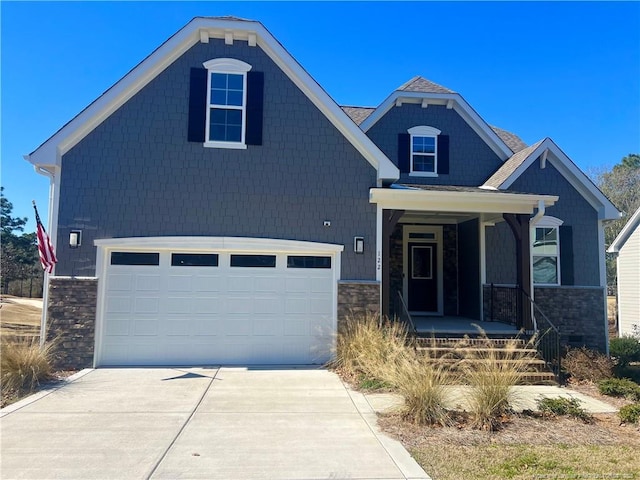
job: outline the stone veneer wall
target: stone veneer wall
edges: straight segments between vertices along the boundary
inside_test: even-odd
[[[565,286],[555,287],[535,287],[535,301],[541,312],[561,331],[561,343],[566,346],[579,347],[583,346],[605,352],[607,335],[605,327],[605,306],[604,287]],[[483,285],[484,320],[489,322],[490,300],[490,285]],[[499,311],[507,307],[494,304],[493,309]]]
[[[56,368],[77,369],[92,367],[94,350],[97,295],[98,279],[93,278],[50,277],[47,310],[47,341],[55,340],[54,353],[54,364]]]
[[[380,310],[380,283],[376,281],[339,281],[338,286],[338,332],[340,332],[344,326],[347,318],[351,315],[356,315],[369,313],[378,314]]]

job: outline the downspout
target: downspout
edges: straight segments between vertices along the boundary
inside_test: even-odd
[[[40,346],[43,347],[46,341],[47,323],[47,312],[49,288],[49,273],[45,271],[44,273],[43,286],[43,305],[41,317],[40,340]],[[51,225],[52,221],[51,214],[53,206],[53,198],[55,179],[55,173],[48,170],[40,165],[34,165],[34,171],[38,174],[48,177],[50,182],[49,190],[48,219],[48,226],[47,230],[51,233],[52,229]],[[30,155],[23,155],[25,160],[30,161]]]
[[[530,231],[534,228],[536,224],[540,221],[545,214],[546,208],[543,200],[538,200],[537,212],[530,220]],[[532,254],[529,255],[530,271],[530,286],[531,298],[532,302],[535,302],[535,292],[533,278],[533,265]],[[537,332],[537,321],[536,321],[533,303],[531,305],[531,317],[534,323],[534,331]]]

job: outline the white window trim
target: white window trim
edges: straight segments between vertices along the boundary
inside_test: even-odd
[[[216,58],[204,62],[203,65],[207,70],[207,93],[206,108],[205,141],[203,146],[209,148],[243,149],[247,148],[245,135],[246,135],[247,86],[247,72],[251,70],[252,66],[240,60],[229,58]],[[241,110],[242,114],[242,123],[241,138],[240,142],[218,141],[210,141],[210,115],[212,107]],[[243,99],[241,107],[225,105],[211,105],[211,73],[230,74],[243,75]]]
[[[439,129],[429,126],[416,126],[407,130],[410,136],[410,170],[409,175],[419,177],[438,177],[438,135],[442,134]],[[422,137],[433,137],[435,141],[434,156],[434,172],[414,171],[413,166],[413,158],[414,154],[413,149],[413,136]]]
[[[560,233],[559,228],[564,222],[560,218],[549,216],[543,216],[535,225],[531,227],[531,272],[533,285],[542,287],[547,286],[558,286],[562,285],[561,280],[561,265],[560,267],[561,256]],[[555,257],[556,257],[557,283],[536,283],[533,277],[533,260],[534,256],[533,251],[533,243],[535,239],[535,232],[537,228],[552,228],[556,230],[557,245],[556,249],[557,251]],[[552,255],[536,255],[539,256],[554,256]]]

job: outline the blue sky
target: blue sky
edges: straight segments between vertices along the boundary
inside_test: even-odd
[[[26,232],[35,230],[31,200],[35,198],[44,221],[47,216],[48,179],[36,174],[22,156],[31,152],[193,17],[231,15],[260,21],[340,105],[377,106],[396,88],[417,74],[459,92],[487,122],[516,133],[529,145],[548,135],[586,172],[609,168],[629,153],[640,153],[640,2],[173,2],[0,2],[1,26],[1,181],[8,199],[14,204],[14,215],[30,217]]]

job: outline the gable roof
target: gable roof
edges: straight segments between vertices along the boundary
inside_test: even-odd
[[[189,49],[198,42],[208,43],[210,38],[223,39],[227,42],[246,41],[251,46],[259,46],[271,59],[348,140],[377,171],[378,180],[383,183],[389,183],[399,178],[399,170],[386,156],[349,118],[346,114],[324,90],[271,34],[260,22],[232,17],[195,17],[136,66],[29,155],[24,158],[37,167],[60,168],[61,157]]]
[[[467,102],[461,95],[422,77],[418,76],[411,79],[389,95],[383,102],[360,123],[362,130],[366,132],[392,108],[396,106],[400,106],[404,103],[420,104],[424,107],[431,105],[445,105],[449,109],[455,110],[495,153],[501,160],[505,161],[513,155],[513,151],[505,142]]]
[[[612,220],[620,218],[620,213],[612,203],[551,139],[547,137],[531,146],[524,149],[514,154],[483,184],[481,188],[505,190],[509,188],[517,178],[525,172],[539,157],[543,163],[549,161],[572,186],[588,201],[597,212],[599,220]]]
[[[420,76],[415,76],[397,89],[401,91],[411,92],[434,93],[443,93],[448,94],[457,93],[436,83],[424,78]]]
[[[633,233],[640,225],[640,206],[631,217],[620,232],[611,245],[607,251],[610,253],[615,253],[619,252],[629,238]]]

